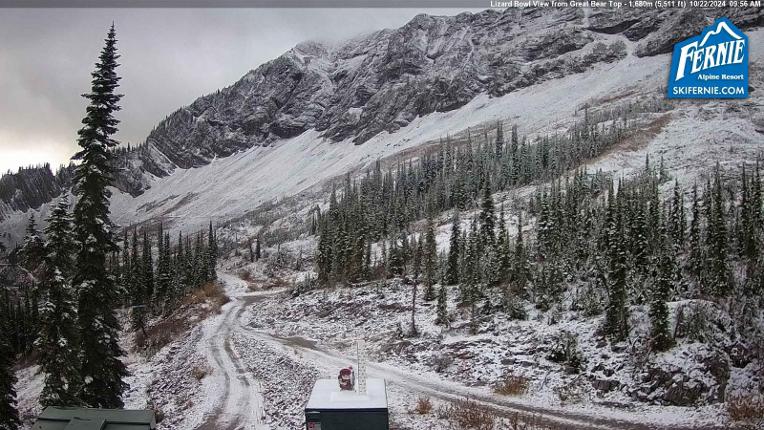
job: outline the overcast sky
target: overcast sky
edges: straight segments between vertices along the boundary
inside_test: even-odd
[[[89,90],[91,71],[103,44],[103,39],[112,20],[116,24],[121,66],[117,71],[122,78],[120,92],[125,94],[118,117],[122,121],[117,139],[123,142],[141,143],[155,124],[177,108],[189,104],[199,96],[231,84],[250,70],[274,58],[303,40],[338,41],[379,29],[399,27],[421,12],[453,16],[461,11],[453,9],[113,9],[0,9],[0,172],[31,164],[50,162],[54,167],[67,161],[76,150],[76,133],[84,114],[85,100],[79,95]]]

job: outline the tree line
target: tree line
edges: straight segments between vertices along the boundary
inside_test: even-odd
[[[656,166],[647,157],[644,169],[628,179],[615,180],[612,176],[577,168],[582,162],[598,155],[629,134],[631,128],[619,119],[597,126],[586,119],[567,135],[541,139],[531,146],[513,130],[508,144],[504,143],[501,127],[494,138],[458,147],[447,140],[435,153],[401,163],[383,172],[380,163],[358,181],[347,178],[341,192],[332,191],[327,212],[313,216],[313,229],[318,235],[316,266],[318,284],[353,283],[395,276],[409,280],[414,286],[423,283],[425,300],[437,300],[437,323],[448,324],[446,285],[459,285],[458,303],[471,309],[473,330],[483,315],[501,311],[514,318],[526,318],[524,303],[531,303],[554,319],[567,296],[571,307],[592,316],[604,313],[604,332],[616,343],[629,337],[629,305],[648,305],[651,324],[650,348],[657,351],[671,347],[668,302],[685,298],[703,298],[721,302],[737,315],[741,332],[752,329],[764,296],[764,274],[760,161],[741,165],[738,172],[724,172],[718,165],[704,183],[685,188],[665,172],[662,159]],[[511,208],[495,207],[492,194],[532,183],[541,184],[528,201],[514,200]],[[446,252],[437,253],[434,217],[447,209],[453,212],[449,245]],[[507,214],[516,220],[517,232],[511,237],[507,224]],[[465,227],[459,217],[468,210],[477,213]],[[427,218],[423,231],[415,227],[416,220]],[[412,305],[411,333],[417,332]]]

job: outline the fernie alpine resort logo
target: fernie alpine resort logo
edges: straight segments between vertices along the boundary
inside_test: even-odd
[[[667,91],[668,98],[747,98],[749,94],[748,85],[748,37],[726,18],[719,18],[713,25],[705,28],[700,35],[695,36],[676,44],[674,48]]]

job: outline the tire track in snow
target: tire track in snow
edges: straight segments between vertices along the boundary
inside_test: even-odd
[[[240,280],[229,275],[221,274],[220,278],[226,288],[226,292],[232,301],[224,307],[220,322],[206,333],[205,345],[208,362],[213,368],[213,374],[222,375],[222,396],[207,403],[215,405],[212,410],[207,411],[204,421],[196,430],[267,430],[271,428],[262,421],[262,398],[258,384],[246,369],[240,354],[232,347],[231,336],[241,330],[239,320],[247,304],[251,303],[254,296],[242,295],[241,291],[246,288]]]

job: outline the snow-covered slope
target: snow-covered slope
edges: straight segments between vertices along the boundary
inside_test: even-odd
[[[416,118],[410,125],[394,133],[382,132],[363,145],[356,145],[349,139],[334,143],[313,130],[266,147],[255,147],[226,158],[220,158],[203,167],[178,170],[166,178],[155,178],[147,192],[135,198],[115,190],[112,206],[116,222],[122,225],[164,216],[175,228],[198,229],[210,220],[224,220],[240,216],[263,203],[305,191],[325,180],[368,165],[378,159],[484,124],[499,121],[518,125],[521,133],[533,136],[561,130],[578,118],[574,114],[584,105],[595,105],[602,100],[635,100],[657,94],[664,82],[669,55],[641,58],[631,55],[618,62],[597,66],[592,71],[542,83],[499,97],[479,96],[460,109]],[[696,175],[719,160],[725,163],[734,163],[764,149],[760,127],[756,122],[761,114],[755,106],[761,95],[754,94],[751,100],[739,102],[679,103],[669,114],[671,119],[651,140],[637,147],[616,152],[594,163],[591,168],[620,171],[641,166],[647,153],[665,157],[667,168],[678,171],[680,177]],[[764,31],[749,32],[753,58],[761,58]]]
[[[163,218],[173,228],[195,230],[210,221],[222,221],[237,217],[264,203],[310,190],[327,179],[368,165],[376,160],[441,138],[498,121],[519,126],[520,133],[531,136],[563,130],[581,116],[581,108],[604,109],[650,98],[660,99],[670,60],[659,40],[676,38],[700,25],[717,12],[623,12],[603,11],[541,13],[515,10],[503,13],[491,11],[448,18],[421,15],[400,29],[383,31],[330,48],[310,43],[298,46],[279,59],[245,75],[238,83],[176,112],[158,126],[142,149],[127,155],[112,202],[113,219],[120,226]],[[665,151],[674,144],[677,156],[683,155],[678,137],[713,143],[718,127],[728,128],[745,142],[761,137],[756,130],[756,104],[761,96],[754,90],[750,101],[716,103],[677,103],[669,124],[653,141]],[[242,121],[255,118],[260,110],[281,96],[261,93],[277,83],[271,74],[284,72],[279,65],[301,76],[301,84],[269,114],[278,120],[267,127],[284,129],[288,111],[309,113],[314,105],[325,109],[320,120],[305,122],[284,138],[270,131],[266,135],[245,135]],[[18,242],[29,214],[9,211],[0,223],[6,244]],[[379,58],[415,60],[418,68],[394,79],[385,74]],[[424,107],[413,99],[427,93],[427,100],[443,102],[444,94],[461,91],[463,85],[472,92],[458,104]],[[761,74],[755,60],[761,57],[761,30],[749,30],[753,75]],[[736,11],[738,23],[749,26],[761,25],[761,11]],[[362,104],[346,101],[348,87],[356,96],[362,86],[375,94]],[[619,158],[628,157],[630,166],[639,164],[628,150],[602,165],[620,169]],[[709,160],[702,151],[713,150],[713,145],[702,145],[691,150],[701,165]],[[460,87],[445,87],[442,94],[433,92],[442,78]],[[470,70],[470,82],[458,81],[463,66]],[[511,89],[495,90],[498,81],[517,83]],[[321,85],[303,87],[310,72]],[[348,114],[356,121],[341,132],[335,126],[350,121]],[[45,218],[48,204],[43,204],[34,212]],[[614,57],[607,54],[613,46],[624,51]],[[389,104],[373,106],[375,96]],[[341,116],[332,114],[339,106],[347,111]],[[490,66],[499,60],[505,68]],[[513,74],[500,79],[497,72]],[[470,57],[467,65],[458,62]]]

